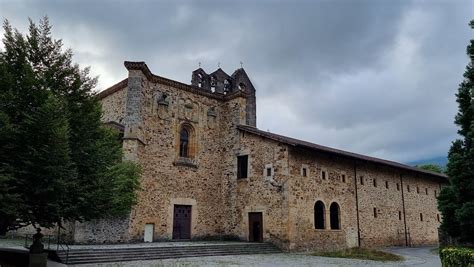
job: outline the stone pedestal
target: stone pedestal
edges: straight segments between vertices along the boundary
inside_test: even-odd
[[[29,256],[29,267],[47,267],[47,253],[30,253]]]

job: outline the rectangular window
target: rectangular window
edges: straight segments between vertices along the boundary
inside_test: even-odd
[[[324,171],[322,171],[322,179],[325,180],[326,180],[326,172]]]
[[[377,218],[377,210],[374,206],[373,211],[374,218]]]
[[[242,155],[237,157],[237,177],[238,179],[242,179],[247,178],[248,174],[248,155]]]
[[[401,190],[400,189],[400,186],[397,182],[396,185],[397,191]]]
[[[434,194],[436,198],[437,196],[437,190],[434,190]]]
[[[362,176],[360,176],[360,184],[363,185],[364,185],[364,177]]]
[[[388,181],[385,181],[385,186],[387,190],[389,188],[389,184]]]
[[[419,195],[419,187],[417,185],[416,190]]]
[[[373,180],[373,186],[376,187],[377,187],[377,182],[375,178]]]
[[[402,220],[402,214],[400,210],[398,213],[399,220]]]
[[[302,175],[303,177],[307,177],[307,170],[308,169],[304,168],[302,170]]]
[[[423,215],[424,214],[420,213],[420,221],[423,221]]]
[[[441,215],[437,214],[437,221],[440,222],[440,216]]]
[[[346,181],[346,179],[345,174],[342,174],[342,182],[345,183]]]
[[[427,196],[428,194],[428,188],[425,188],[425,192]]]
[[[407,192],[410,192],[410,187],[411,186],[407,185]]]
[[[266,171],[266,176],[268,177],[272,176],[271,173],[272,173],[272,169],[271,168],[267,168]]]

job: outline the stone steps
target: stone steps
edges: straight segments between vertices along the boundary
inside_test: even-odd
[[[114,262],[127,261],[150,260],[178,258],[191,257],[217,256],[236,255],[262,254],[277,253],[281,252],[278,248],[271,244],[265,243],[243,243],[241,244],[235,244],[201,245],[153,247],[137,247],[110,249],[74,249],[69,251],[68,258],[65,251],[58,251],[57,255],[61,262],[66,263],[67,257],[67,264],[80,264],[91,263]]]

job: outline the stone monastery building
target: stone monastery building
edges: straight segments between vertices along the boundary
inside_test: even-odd
[[[138,162],[142,166],[141,187],[137,204],[128,218],[76,224],[73,235],[76,242],[99,242],[154,241],[176,239],[236,239],[260,242],[271,242],[286,250],[318,250],[362,246],[417,245],[438,243],[437,229],[440,223],[436,197],[446,180],[446,176],[394,162],[344,151],[256,129],[256,102],[255,89],[243,68],[238,69],[230,76],[220,69],[208,75],[201,67],[193,72],[190,85],[158,76],[152,73],[144,62],[125,62],[129,77],[98,94],[104,109],[103,122],[123,132],[123,147],[126,159]]]

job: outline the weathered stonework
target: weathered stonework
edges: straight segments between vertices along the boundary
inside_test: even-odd
[[[286,250],[327,250],[359,246],[373,246],[433,244],[437,242],[438,215],[434,190],[438,192],[446,177],[399,164],[337,150],[269,133],[245,125],[256,126],[255,90],[244,70],[240,68],[231,76],[220,70],[208,75],[201,68],[193,72],[192,85],[187,85],[152,74],[143,62],[125,62],[129,75],[127,79],[99,94],[104,108],[103,121],[122,124],[124,129],[124,159],[138,162],[142,166],[141,187],[137,204],[126,219],[109,222],[89,222],[75,226],[75,238],[82,242],[118,242],[143,240],[145,224],[153,224],[153,241],[173,239],[176,207],[183,206],[190,207],[191,213],[189,221],[191,239],[222,238],[233,237],[248,241],[254,231],[262,231],[263,241],[274,243]],[[324,229],[315,229],[315,201],[324,203]],[[246,178],[237,178],[238,156],[248,156]],[[188,133],[186,156],[181,156],[181,131],[184,127]],[[261,224],[251,216],[261,216]]]
[[[128,234],[129,222],[128,218],[115,218],[113,219],[109,219],[95,220],[87,222],[82,223],[76,222],[74,226],[74,230],[73,239],[75,243],[93,243],[91,244],[100,243],[119,243],[128,242],[130,239]]]

